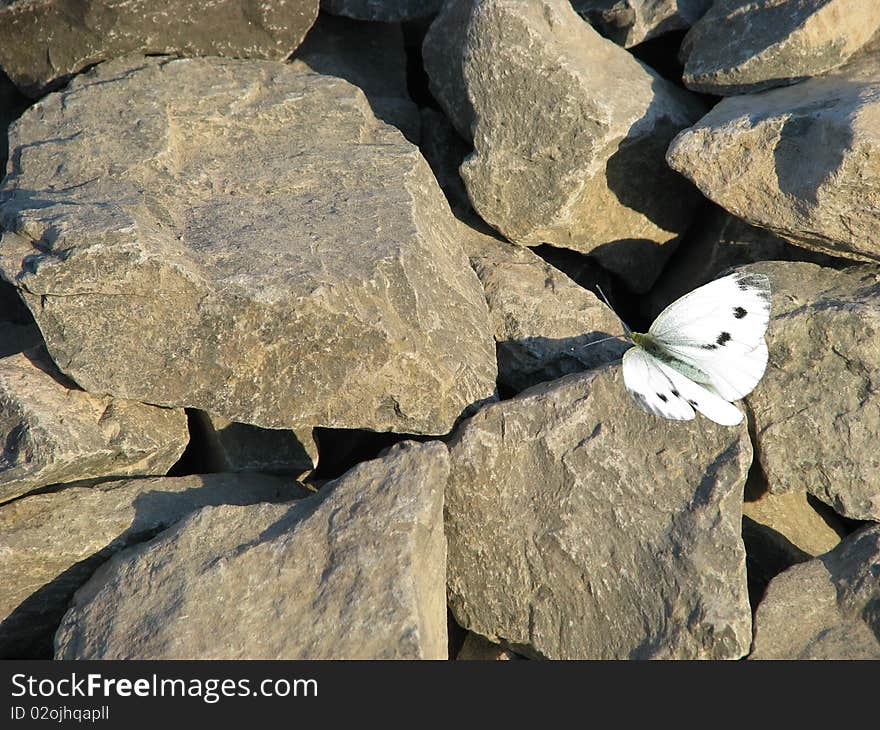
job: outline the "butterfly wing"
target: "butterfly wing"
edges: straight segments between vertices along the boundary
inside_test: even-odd
[[[639,347],[633,347],[624,354],[622,367],[625,386],[639,407],[656,415],[675,420],[689,420],[694,418],[696,409],[709,419],[722,425],[737,425],[742,419],[742,413],[733,405],[715,393],[694,382]]]
[[[762,274],[738,272],[700,287],[671,304],[658,315],[648,332],[660,347],[672,356],[704,374],[701,383],[728,401],[736,400],[751,392],[765,372],[768,356],[764,337],[770,316],[770,286],[768,278]]]

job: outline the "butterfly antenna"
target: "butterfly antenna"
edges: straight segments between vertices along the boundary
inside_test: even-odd
[[[626,334],[626,338],[631,338],[632,330],[628,326],[616,312],[613,307],[610,303],[599,285],[597,283],[596,287],[604,302],[615,315],[618,319],[622,326]]]
[[[621,335],[617,335],[613,336],[606,337],[574,347],[570,348],[571,351],[582,349],[595,345],[596,345],[612,340],[626,339]]]

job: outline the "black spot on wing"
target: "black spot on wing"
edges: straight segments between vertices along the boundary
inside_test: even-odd
[[[735,318],[740,319],[744,318],[747,314],[747,310],[740,306],[734,308],[733,312]]]
[[[664,402],[664,403],[668,401],[668,399],[666,395],[658,392],[657,395],[660,400]]]
[[[713,343],[701,345],[702,349],[709,350],[715,350],[719,346]]]
[[[672,392],[673,396],[678,397],[680,397],[680,393],[675,389],[673,389]]]
[[[723,346],[724,345],[731,340],[731,335],[727,332],[722,332],[718,337],[716,341],[717,345]]]
[[[688,402],[691,406],[695,407],[698,405],[697,401],[689,399]]]

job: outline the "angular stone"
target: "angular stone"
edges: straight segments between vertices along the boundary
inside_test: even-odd
[[[109,482],[93,487],[69,487],[57,492],[28,496],[0,507],[0,586],[0,658],[22,658],[51,657],[51,638],[73,594],[91,576],[95,569],[124,547],[145,540],[202,506],[222,504],[250,504],[255,502],[289,500],[310,494],[289,479],[259,475],[210,475],[175,478],[156,478]]]
[[[189,440],[186,415],[183,410],[162,408],[108,396],[95,396],[80,390],[57,370],[39,342],[39,332],[33,327],[0,322],[0,437],[4,446],[0,467],[0,503],[48,485],[111,478],[126,475],[163,475],[180,458]]]
[[[396,130],[376,120],[362,92],[346,82],[270,62],[211,59],[170,60],[111,61],[32,107],[18,123],[13,144],[17,170],[5,180],[0,273],[21,290],[59,367],[85,389],[162,405],[194,407],[231,420],[268,428],[351,427],[414,433],[446,433],[465,407],[495,392],[496,364],[485,299],[456,237],[455,221],[423,157]]]
[[[880,659],[880,530],[880,526],[874,525],[852,535],[833,550],[809,562],[791,568],[772,580],[756,613],[754,647],[749,659]]]
[[[98,62],[137,51],[144,53],[240,57],[283,60],[298,46],[315,20],[318,9],[318,0],[289,0],[279,3],[256,3],[249,0],[214,0],[207,13],[204,3],[187,0],[151,0],[147,3],[116,0],[88,3],[72,3],[67,0],[19,0],[0,5],[0,65],[22,92],[35,98],[41,96],[47,87],[56,86],[70,75]]]
[[[773,298],[771,317],[766,337],[770,358],[764,378],[746,399],[754,419],[756,451],[770,491],[775,494],[806,491],[832,507],[837,513],[855,519],[880,521],[880,451],[877,447],[877,435],[880,431],[880,305],[880,267],[859,266],[837,271],[806,263],[764,263],[747,266],[741,270],[762,272],[770,278]]]
[[[445,594],[446,543],[443,531],[443,495],[450,465],[445,445],[435,441],[420,445],[404,442],[379,459],[362,463],[312,497],[292,505],[204,508],[145,545],[132,548],[105,564],[76,595],[56,635],[56,657],[73,658],[307,659],[316,658],[447,659]]]
[[[740,536],[742,491],[752,454],[746,427],[724,428],[702,419],[691,422],[669,422],[638,410],[625,393],[619,367],[611,366],[533,388],[514,399],[487,406],[462,424],[450,443],[451,471],[446,496],[446,532],[449,543],[448,594],[453,613],[459,625],[529,656],[552,658],[735,658],[747,653],[751,640],[751,618],[746,589],[745,556]]]
[[[496,661],[515,660],[521,658],[512,652],[499,645],[489,641],[483,637],[473,633],[468,632],[460,650],[455,658],[458,660],[475,661]]]
[[[759,95],[725,98],[694,127],[680,134],[671,144],[666,158],[671,166],[689,177],[711,199],[739,217],[810,248],[837,256],[874,260],[880,259],[880,229],[877,225],[877,211],[880,207],[880,84],[880,51],[858,57],[838,71],[794,86],[770,90]]]
[[[716,95],[745,94],[796,83],[838,67],[868,42],[880,27],[880,3],[854,0],[717,0],[699,21],[695,23],[682,43],[681,56],[686,59],[683,77],[684,84],[693,90]]]
[[[320,0],[321,10],[329,13],[367,21],[395,22],[426,17],[437,12],[443,4],[443,0]]]
[[[704,111],[700,103],[635,60],[630,54],[598,34],[574,12],[567,0],[543,0],[525,3],[514,0],[453,0],[445,5],[424,39],[423,54],[433,93],[462,137],[473,141],[475,152],[461,165],[461,174],[476,212],[511,241],[527,245],[551,244],[591,254],[605,267],[623,276],[637,292],[647,291],[685,228],[699,197],[685,181],[668,169],[663,158],[668,143],[679,130],[694,123]]]
[[[711,206],[694,225],[675,252],[646,299],[651,321],[666,306],[690,291],[716,278],[731,268],[762,261],[804,261],[836,269],[852,262],[798,246],[766,229],[753,226],[716,206]]]
[[[743,513],[758,524],[783,536],[797,548],[809,556],[815,556],[833,549],[847,533],[842,521],[824,517],[809,504],[806,492],[789,492],[777,494],[767,491],[756,498],[744,500]]]
[[[713,0],[571,0],[574,9],[607,37],[627,48],[669,32],[688,28],[704,14],[712,4]]]
[[[420,111],[409,96],[407,85],[407,61],[402,28],[399,23],[366,23],[322,13],[291,61],[294,68],[309,70],[342,78],[359,87],[365,94],[375,115],[387,123],[399,128],[411,142],[418,144],[420,136]]]
[[[297,431],[282,429],[266,429],[231,421],[196,410],[192,417],[203,441],[208,467],[212,472],[259,472],[275,474],[287,474],[297,477],[303,477],[314,469],[319,455],[310,428]]]
[[[499,370],[499,383],[517,392],[543,381],[551,380],[618,359],[628,347],[617,339],[589,346],[598,340],[622,333],[622,326],[614,313],[591,292],[581,287],[528,249],[500,241],[461,224],[462,243],[482,284],[489,308],[490,320],[495,335]]]

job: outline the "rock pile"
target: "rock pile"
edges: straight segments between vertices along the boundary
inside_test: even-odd
[[[835,0],[307,0],[260,4],[221,0],[206,14],[198,3],[95,2],[82,12],[59,0],[0,1],[0,556],[0,658],[756,658],[879,658],[880,542],[880,4]],[[741,406],[748,416],[739,427],[661,420],[634,407],[621,382],[618,314],[640,331],[671,301],[733,267],[766,274],[773,285],[767,373]]]

